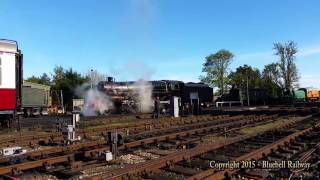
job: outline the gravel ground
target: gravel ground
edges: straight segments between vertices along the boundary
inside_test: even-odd
[[[147,161],[145,160],[146,159],[137,155],[131,154],[125,154],[127,155],[123,155],[118,158],[125,164],[135,164]]]
[[[34,173],[29,173],[27,174],[23,174],[23,176],[19,177],[17,177],[21,180],[58,180],[58,178],[54,176],[46,174]]]
[[[206,144],[210,143],[214,143],[224,141],[225,139],[225,137],[221,136],[208,135],[202,138],[202,143],[206,143]]]
[[[97,176],[101,174],[102,172],[106,172],[106,171],[118,168],[119,168],[123,167],[119,165],[104,165],[106,166],[101,166],[89,169],[82,171],[80,172],[83,174],[82,177],[87,178],[85,177]]]
[[[147,152],[144,152],[140,150],[139,150],[135,152],[134,153],[134,154],[139,156],[143,158],[148,160],[152,159],[156,159],[160,157],[161,156],[157,155]]]

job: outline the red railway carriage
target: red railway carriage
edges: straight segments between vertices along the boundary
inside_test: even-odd
[[[11,126],[11,121],[15,118],[17,110],[21,107],[21,96],[22,74],[22,56],[21,52],[18,48],[17,42],[16,41],[0,39],[0,121],[2,126]]]

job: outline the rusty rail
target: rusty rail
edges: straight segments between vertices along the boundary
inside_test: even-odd
[[[235,161],[250,160],[255,159],[253,160],[257,160],[262,159],[263,155],[267,155],[277,148],[282,146],[299,136],[307,133],[311,131],[312,131],[313,127],[297,132],[279,140],[273,143],[256,150],[252,152],[239,157],[235,159]],[[214,169],[210,169],[205,171],[204,171],[197,174],[188,178],[188,180],[192,180],[209,179],[215,180],[216,179],[222,179],[224,178],[224,174],[227,173],[231,174],[236,172],[239,170],[229,170],[229,169],[215,173],[214,174]],[[320,127],[320,123],[319,122],[316,126],[316,127]]]
[[[151,160],[146,162],[133,165],[129,165],[125,168],[112,170],[104,173],[102,175],[90,177],[93,179],[116,179],[120,178],[125,175],[128,176],[133,176],[140,175],[148,171],[157,171],[161,168],[167,165],[176,163],[185,159],[189,159],[192,157],[214,150],[218,149],[222,147],[254,137],[255,137],[263,133],[255,133],[250,135],[244,135],[237,137],[231,138],[223,142],[219,143],[213,143],[206,145],[199,145],[196,147],[191,149],[185,150],[170,154],[160,159]],[[302,118],[298,118],[294,120],[288,122],[279,127],[274,129],[280,129],[299,122],[312,117],[311,115]]]
[[[200,128],[173,133],[144,139],[126,143],[123,146],[119,147],[120,150],[134,147],[142,145],[152,144],[153,143],[167,140],[171,140],[191,135],[199,133],[199,134],[202,133],[206,132],[220,129],[226,127],[231,128],[236,127],[240,127],[241,125],[253,123],[258,122],[277,117],[278,116],[273,116],[269,117],[265,116],[267,117],[261,117],[260,119],[250,120],[245,120],[232,122],[224,124],[208,126],[209,127]],[[108,150],[108,148],[99,148],[101,149],[97,149],[85,152],[85,156],[87,157],[91,156],[94,152],[102,152],[106,150]]]
[[[144,144],[152,143],[156,141],[160,141],[177,138],[179,136],[184,136],[196,133],[208,131],[212,129],[218,129],[226,126],[226,125],[239,127],[242,124],[252,122],[261,121],[277,117],[276,114],[272,116],[263,116],[255,120],[252,119],[232,122],[225,124],[215,125],[207,127],[184,131],[167,135],[160,136],[127,143],[123,146],[119,147],[119,149],[125,149],[125,148],[138,146]],[[12,172],[16,170],[20,170],[20,171],[33,168],[40,167],[46,164],[53,164],[65,162],[69,162],[72,159],[74,159],[74,153],[70,153],[72,154],[56,157],[43,159],[35,161],[17,164],[15,165],[0,167],[0,174],[4,174]],[[100,140],[99,141],[91,142],[80,144],[68,145],[70,146],[52,148],[28,153],[27,155],[32,156],[36,156],[47,155],[51,153],[68,152],[72,152],[79,149],[87,147],[92,147],[100,145],[105,145],[106,141]],[[110,148],[98,148],[93,150],[84,151],[84,157],[92,157],[93,153],[102,152]],[[234,120],[240,118],[238,117],[232,117],[229,119]]]
[[[224,118],[229,117],[225,115],[219,116],[211,116],[205,115],[203,116],[180,118],[164,118],[159,121],[155,122],[156,121],[149,120],[138,122],[134,124],[124,125],[120,125],[111,127],[86,129],[77,130],[77,134],[81,136],[105,135],[107,131],[114,130],[120,131],[120,132],[128,130],[131,131],[137,131],[142,132],[147,131],[149,127],[153,127],[155,129],[159,129],[169,127],[175,125],[187,124],[199,122],[203,121],[207,121],[216,120],[220,118]],[[39,143],[41,141],[48,143],[50,141],[62,141],[63,139],[61,132],[56,132],[52,133],[21,136],[17,134],[17,136],[13,138],[3,139],[0,140],[1,147],[7,147],[12,145],[29,146]]]
[[[66,152],[70,152],[82,149],[83,148],[94,148],[94,150],[85,152],[85,156],[89,157],[92,152],[101,152],[109,149],[107,148],[99,148],[99,146],[105,146],[107,142],[104,140],[96,140],[96,141],[80,143],[79,144],[75,144],[64,146],[60,146],[43,149],[29,152],[24,156],[32,157],[36,157],[53,154],[56,153]],[[146,139],[140,140],[129,143],[126,143],[124,147],[120,147],[120,149],[126,148],[129,147],[133,147],[141,145],[145,140],[145,144],[153,143],[151,142],[149,137]],[[210,122],[201,123],[197,124],[198,123],[182,126],[181,128],[180,126],[172,128],[166,129],[165,130],[170,130],[170,129],[183,131],[181,130],[185,129],[190,128],[194,126],[201,126],[208,125],[212,122],[208,121]],[[239,120],[244,116],[237,116],[233,117],[229,117],[229,118],[217,121],[212,121],[216,124],[220,123],[227,121],[227,122],[232,121]],[[0,163],[9,161],[12,158],[8,157],[1,157],[0,159]],[[171,137],[176,137],[177,133],[172,135],[172,133],[168,135],[170,136],[164,135],[166,137],[170,137],[167,139],[174,139]],[[159,137],[152,138],[155,140],[156,139],[159,141],[165,140],[162,135]],[[187,135],[182,132],[179,133],[182,135]],[[157,130],[156,132],[160,132],[164,130]],[[143,132],[140,136],[140,137],[144,135],[144,133]],[[218,127],[222,126],[223,125],[219,125]],[[205,129],[209,129],[208,127]],[[201,130],[200,128],[199,133]],[[213,126],[208,126],[211,127]]]

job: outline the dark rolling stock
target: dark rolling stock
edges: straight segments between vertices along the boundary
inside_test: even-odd
[[[185,102],[191,102],[191,99],[199,99],[201,103],[208,103],[212,102],[213,98],[213,89],[208,86],[208,85],[201,83],[184,83],[181,93],[181,97],[184,103]]]
[[[119,82],[114,82],[112,78],[108,78],[108,81],[102,81],[98,83],[98,90],[106,94],[111,98],[115,105],[118,110],[123,108],[127,106],[136,106],[136,89],[141,88],[141,86],[148,86],[151,90],[151,95],[152,99],[159,97],[163,104],[169,104],[171,97],[175,96],[180,98],[180,107],[187,106],[193,107],[198,106],[206,106],[212,103],[213,97],[213,89],[207,85],[202,83],[185,83],[181,81],[169,80],[147,81],[142,83],[142,85],[139,81]],[[170,107],[165,105],[164,105],[166,107]]]
[[[248,98],[250,102],[250,105],[264,105],[268,104],[270,100],[268,92],[266,89],[254,88],[250,88],[248,89],[249,95],[249,99],[247,93],[247,89],[237,88],[234,88],[230,89],[228,94],[224,94],[219,100],[220,101],[241,101],[244,103],[242,104],[248,105]]]

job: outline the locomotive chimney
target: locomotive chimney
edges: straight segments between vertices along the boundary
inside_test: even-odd
[[[107,81],[109,82],[113,82],[113,77],[107,77]]]

